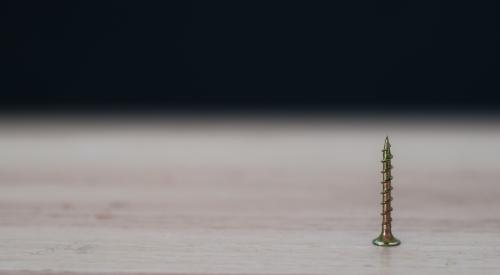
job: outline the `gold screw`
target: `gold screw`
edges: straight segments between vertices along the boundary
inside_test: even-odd
[[[382,151],[383,155],[383,161],[382,159],[383,169],[382,173],[383,175],[383,179],[382,183],[383,187],[383,191],[381,193],[383,198],[381,203],[382,207],[382,230],[380,234],[377,238],[373,240],[373,244],[379,246],[396,246],[400,244],[400,241],[392,235],[391,224],[392,220],[391,215],[391,211],[393,210],[391,206],[391,202],[393,199],[391,196],[391,192],[392,188],[391,183],[392,178],[391,171],[393,167],[391,164],[391,160],[393,157],[390,150],[391,145],[390,145],[388,136],[386,137],[384,147]]]

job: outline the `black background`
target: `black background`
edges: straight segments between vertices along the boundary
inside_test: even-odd
[[[384,1],[2,1],[0,8],[1,49],[0,54],[0,105],[3,110],[236,110],[270,109],[275,110],[445,110],[496,111],[500,109],[499,82],[497,8],[495,2]]]

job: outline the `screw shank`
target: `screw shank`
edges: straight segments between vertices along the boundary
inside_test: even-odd
[[[392,219],[391,214],[392,210],[391,202],[393,199],[391,195],[392,187],[392,176],[391,171],[393,167],[391,161],[393,157],[390,150],[390,144],[388,138],[386,138],[383,151],[382,149],[383,157],[382,163],[383,168],[382,172],[382,204],[381,202],[382,208],[382,230],[379,237],[372,242],[376,245],[383,246],[391,246],[398,245],[400,242],[392,234]]]

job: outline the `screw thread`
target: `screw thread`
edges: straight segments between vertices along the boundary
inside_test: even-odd
[[[382,184],[383,188],[381,193],[382,195],[382,214],[382,230],[378,238],[373,240],[373,244],[380,246],[392,246],[399,245],[401,242],[392,235],[392,220],[391,213],[393,209],[391,205],[392,198],[391,193],[392,189],[391,182],[393,178],[391,174],[392,167],[391,161],[393,157],[391,153],[389,140],[386,136],[384,147],[382,151],[383,155],[382,163],[383,165],[383,169],[381,172],[383,176]]]
[[[392,167],[391,160],[393,157],[390,150],[390,144],[388,138],[386,138],[383,151],[383,160],[381,161],[383,165],[383,169],[381,172],[383,175],[383,181],[381,182],[383,186],[383,191],[381,192],[382,196],[382,214],[381,212],[382,218],[382,230],[390,234],[391,232],[391,224],[392,220],[391,213],[393,209],[391,205],[391,202],[393,199],[391,195],[391,190],[393,189],[391,185],[391,181],[393,178],[391,174]]]

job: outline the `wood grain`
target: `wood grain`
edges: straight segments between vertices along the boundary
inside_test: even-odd
[[[500,269],[500,156],[500,124],[494,121],[372,120],[368,121],[331,119],[306,121],[295,120],[169,120],[152,121],[20,120],[2,120],[0,127],[0,274],[95,274],[99,273],[166,274],[500,274]],[[404,243],[396,248],[380,248],[370,244],[380,231],[380,151],[386,134],[390,134],[394,157],[394,233]]]

